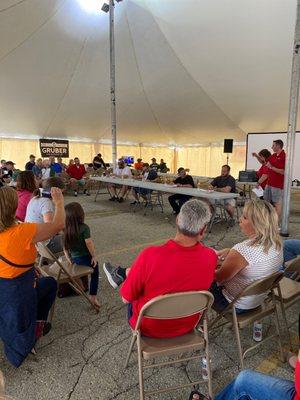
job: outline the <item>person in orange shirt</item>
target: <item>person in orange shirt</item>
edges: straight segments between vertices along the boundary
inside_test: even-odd
[[[61,190],[57,188],[52,188],[51,195],[56,208],[52,222],[46,223],[24,223],[18,224],[16,218],[16,212],[18,204],[18,196],[16,191],[9,187],[2,187],[0,191],[0,321],[0,337],[4,343],[5,354],[13,366],[19,367],[27,356],[31,352],[38,337],[49,332],[51,325],[46,323],[49,311],[55,299],[57,286],[56,282],[52,277],[36,279],[34,265],[37,255],[35,244],[50,238],[64,228],[65,222],[64,200]]]
[[[138,171],[142,171],[144,163],[143,165],[143,163],[141,158],[138,158],[136,163],[134,165],[134,169]]]

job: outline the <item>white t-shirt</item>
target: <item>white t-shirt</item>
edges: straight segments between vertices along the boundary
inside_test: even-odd
[[[235,245],[233,249],[241,254],[249,264],[238,273],[229,281],[224,283],[223,294],[230,303],[243,289],[244,289],[252,283],[258,280],[268,276],[275,272],[279,271],[283,263],[283,250],[277,250],[272,246],[266,254],[262,246],[250,246],[251,240],[248,239]],[[261,305],[264,301],[267,295],[268,294],[262,294],[257,296],[246,296],[242,297],[235,303],[235,307],[246,310],[255,308]]]
[[[51,169],[50,167],[48,168],[42,168],[41,173],[41,179],[44,180],[49,178],[50,176]]]
[[[130,168],[127,166],[126,166],[122,169],[118,167],[114,169],[114,174],[119,175],[117,176],[122,176],[126,175],[131,177],[132,176]]]
[[[30,200],[28,204],[26,213],[25,222],[40,223],[44,223],[43,216],[44,215],[51,212],[54,213],[55,209],[54,205],[51,199],[43,197],[35,197]]]

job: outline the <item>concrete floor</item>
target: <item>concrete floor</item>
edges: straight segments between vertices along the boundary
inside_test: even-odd
[[[96,315],[90,310],[86,302],[78,297],[58,299],[53,328],[49,335],[40,340],[37,347],[38,352],[37,356],[30,356],[17,371],[9,365],[5,358],[0,343],[0,367],[5,376],[7,393],[16,400],[76,400],[80,399],[107,400],[129,400],[138,399],[138,379],[135,355],[128,369],[124,373],[123,365],[131,334],[126,321],[126,309],[120,300],[118,292],[113,290],[105,278],[101,266],[101,278],[99,296],[102,305],[100,313]],[[166,205],[164,215],[156,209],[143,217],[143,210],[132,214],[128,199],[124,204],[116,204],[108,201],[108,195],[101,195],[95,204],[93,196],[89,197],[79,196],[76,200],[83,204],[86,214],[86,221],[91,228],[99,256],[99,265],[108,260],[113,263],[129,266],[141,249],[149,245],[162,243],[175,234],[175,218],[170,215],[170,208]],[[213,377],[213,385],[215,394],[238,373],[238,365],[237,352],[232,331],[226,328],[212,335],[211,346]],[[246,359],[246,367],[287,378],[292,379],[293,373],[287,364],[279,362],[276,341],[271,341],[254,351]],[[191,361],[187,366],[179,364],[175,367],[167,367],[160,371],[156,369],[146,372],[146,387],[153,388],[163,384],[174,384],[199,377],[199,364]],[[231,246],[242,239],[238,225],[229,229],[223,224],[218,224],[206,239],[205,244],[219,249]],[[300,219],[299,197],[293,197],[291,221],[291,237],[300,239],[299,223]],[[151,397],[155,399],[188,399],[189,389],[179,392]],[[252,344],[252,329],[244,329],[242,333],[242,343]],[[289,310],[289,319],[293,320],[299,311],[299,303]],[[271,321],[266,319],[263,326],[265,333],[274,327]],[[66,202],[74,201],[74,197],[66,196]],[[292,335],[296,342],[296,325]]]

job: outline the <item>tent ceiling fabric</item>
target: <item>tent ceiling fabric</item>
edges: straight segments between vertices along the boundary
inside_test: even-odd
[[[219,142],[229,136],[243,142],[248,131],[286,131],[294,28],[296,15],[296,0],[142,0],[125,0],[116,7],[116,61],[118,140],[146,143],[185,144]],[[98,140],[110,138],[109,54],[108,33],[108,15],[101,12],[93,14],[84,11],[77,0],[0,0],[0,134],[31,136],[87,138]]]

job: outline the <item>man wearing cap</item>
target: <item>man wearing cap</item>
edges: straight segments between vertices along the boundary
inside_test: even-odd
[[[159,165],[156,161],[156,158],[153,158],[151,159],[152,163],[150,165],[150,169],[152,169],[156,171],[158,171],[159,167]]]
[[[29,157],[29,161],[26,163],[25,168],[26,171],[32,171],[33,168],[35,164],[35,156],[31,154]]]
[[[174,183],[177,187],[194,188],[195,186],[194,182],[192,177],[186,173],[186,170],[182,167],[181,166],[178,170],[178,177],[174,180],[173,185]],[[175,194],[168,197],[169,202],[173,210],[173,213],[177,215],[180,211],[181,208],[184,203],[188,201],[191,197],[191,196],[183,194]]]

